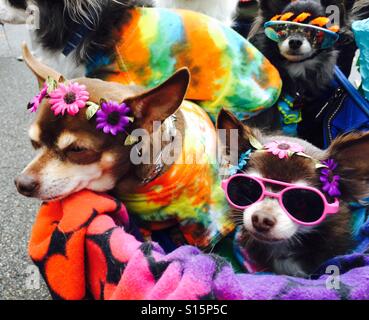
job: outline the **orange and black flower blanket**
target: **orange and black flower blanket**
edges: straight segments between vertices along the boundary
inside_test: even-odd
[[[340,289],[327,285],[329,279],[323,274],[315,280],[311,280],[264,274],[257,275],[249,274],[236,274],[226,260],[218,256],[205,254],[195,247],[183,246],[168,254],[156,243],[139,241],[125,209],[120,202],[104,194],[98,194],[88,191],[82,191],[62,200],[42,205],[32,231],[29,249],[31,257],[40,270],[49,288],[53,298],[70,300],[83,299],[107,299],[126,300],[131,299],[148,300],[177,299],[181,300],[214,299],[220,300],[245,299],[369,299],[369,272],[369,258],[367,254],[356,254],[338,258],[331,263],[340,267]]]

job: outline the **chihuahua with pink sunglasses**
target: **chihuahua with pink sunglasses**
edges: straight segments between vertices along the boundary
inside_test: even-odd
[[[236,250],[242,258],[242,262],[249,271],[268,271],[279,274],[303,277],[311,276],[322,263],[336,256],[349,253],[355,248],[355,241],[352,235],[351,214],[348,202],[363,199],[369,195],[369,133],[350,133],[335,140],[328,150],[323,151],[303,140],[291,137],[262,135],[260,131],[247,127],[228,111],[222,110],[218,119],[217,127],[226,131],[226,153],[237,153],[239,160],[238,166],[226,166],[229,173],[223,181],[222,186],[231,208],[232,217],[238,226],[238,232],[236,236]],[[231,143],[232,130],[237,130],[238,143]]]

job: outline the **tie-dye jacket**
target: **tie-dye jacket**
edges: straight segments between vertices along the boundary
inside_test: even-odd
[[[116,45],[114,54],[109,56],[101,52],[96,54],[87,65],[87,76],[103,78],[108,80],[126,84],[135,84],[150,88],[160,84],[178,69],[182,67],[187,67],[191,70],[192,79],[186,98],[188,100],[194,100],[207,111],[214,121],[221,107],[225,107],[234,113],[241,119],[249,118],[270,107],[277,101],[281,88],[281,80],[278,72],[258,50],[239,34],[230,28],[211,18],[201,14],[184,10],[175,10],[144,8],[137,8],[129,11],[130,20],[121,27],[119,38],[122,40]]]
[[[147,231],[161,229],[168,221],[179,222],[179,228],[176,233],[184,237],[184,242],[204,248],[214,244],[222,237],[231,232],[234,228],[227,215],[228,207],[221,185],[216,153],[217,138],[214,126],[207,114],[199,106],[184,100],[181,109],[184,119],[185,127],[181,153],[175,163],[163,174],[141,187],[132,194],[124,195],[121,199],[131,214],[135,215],[145,226]],[[180,240],[178,246],[184,243]]]

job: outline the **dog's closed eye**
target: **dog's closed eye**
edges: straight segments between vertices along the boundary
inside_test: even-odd
[[[101,153],[91,149],[86,148],[86,147],[76,145],[72,145],[63,150],[63,152],[68,160],[77,164],[90,164],[99,160],[101,156]]]
[[[78,146],[72,146],[74,145],[70,146],[71,147],[67,148],[67,152],[78,153],[84,152],[89,150],[88,149],[84,147]]]

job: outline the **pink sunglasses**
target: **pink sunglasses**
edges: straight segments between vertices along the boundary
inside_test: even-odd
[[[262,200],[266,197],[277,198],[281,207],[289,217],[293,221],[298,224],[306,226],[313,226],[322,222],[328,214],[336,214],[339,210],[339,201],[336,197],[334,203],[330,204],[322,192],[315,188],[302,186],[269,179],[260,178],[244,174],[237,174],[222,182],[222,187],[225,192],[228,201],[232,207],[243,210]],[[277,193],[270,192],[266,190],[265,183],[277,185],[285,187],[281,192]]]

